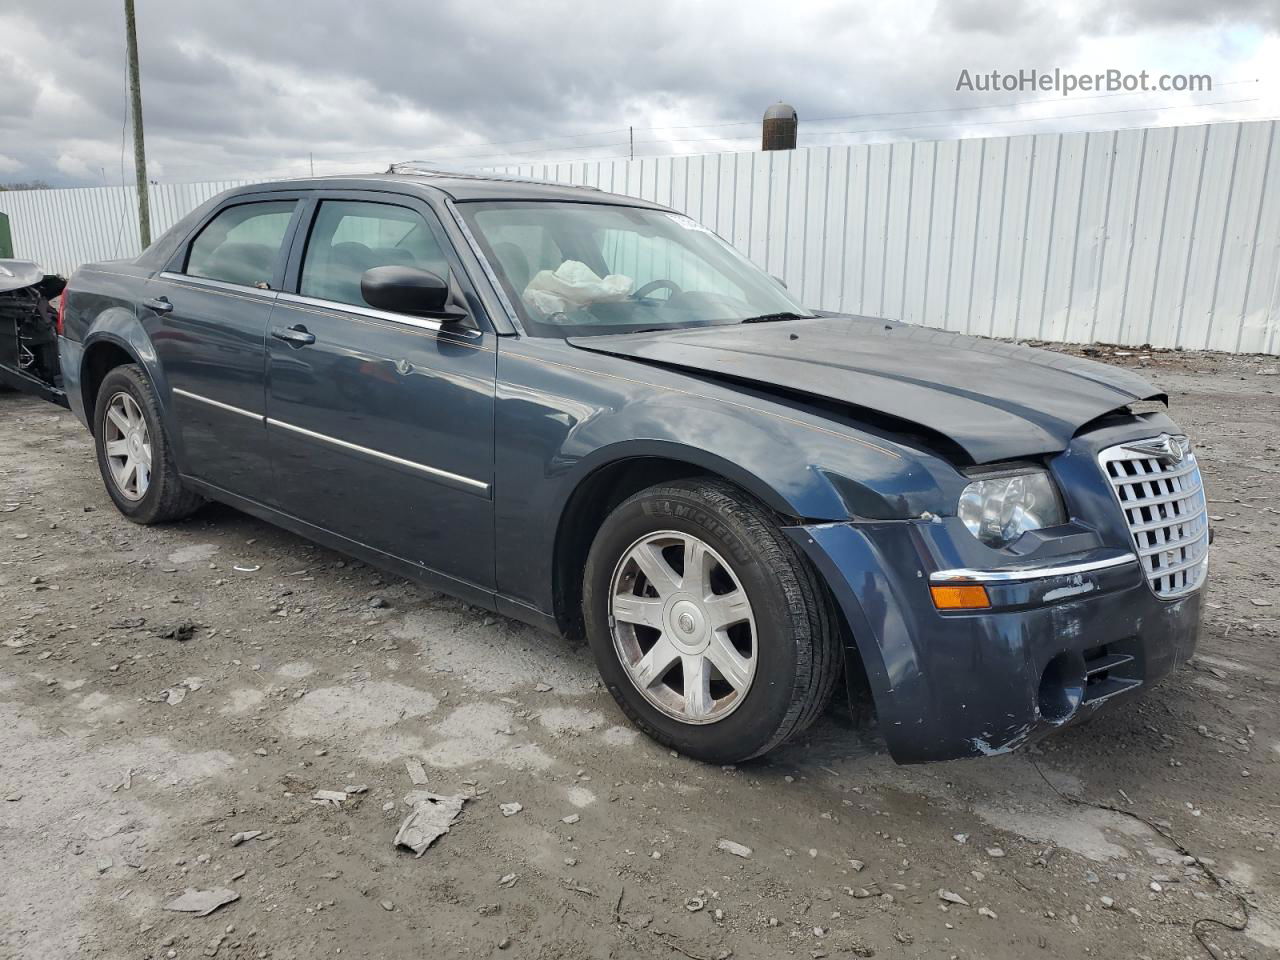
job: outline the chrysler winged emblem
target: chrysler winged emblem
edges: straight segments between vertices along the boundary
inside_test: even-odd
[[[1171,463],[1181,463],[1187,456],[1190,446],[1188,438],[1184,436],[1172,436],[1166,433],[1154,439],[1137,443],[1126,445],[1126,450],[1145,456],[1152,457]]]

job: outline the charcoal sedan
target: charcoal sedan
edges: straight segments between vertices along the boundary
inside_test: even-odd
[[[1128,699],[1192,654],[1199,626],[1210,537],[1199,470],[1186,437],[1162,410],[1167,399],[1137,375],[1081,359],[899,323],[813,311],[697,221],[645,200],[534,181],[423,172],[259,184],[221,194],[182,220],[136,259],[83,266],[70,281],[58,321],[62,376],[70,406],[93,433],[107,494],[136,523],[172,522],[214,499],[484,608],[587,640],[606,685],[628,716],[652,738],[694,757],[722,764],[761,755],[806,728],[843,685],[855,705],[873,706],[891,753],[900,763],[999,753]]]

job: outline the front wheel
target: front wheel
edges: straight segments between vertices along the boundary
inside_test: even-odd
[[[591,549],[584,574],[584,617],[592,650],[605,683],[626,714],[652,738],[694,758],[715,763],[733,763],[762,754],[806,728],[827,704],[842,667],[840,643],[829,604],[812,568],[783,535],[764,506],[727,482],[713,480],[680,482],[651,487],[626,500],[604,521]]]

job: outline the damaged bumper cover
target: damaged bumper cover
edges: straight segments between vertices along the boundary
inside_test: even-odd
[[[1070,723],[1088,718],[1159,680],[1193,653],[1202,613],[1201,590],[1169,602],[1154,595],[1133,552],[1100,547],[1047,562],[998,569],[938,568],[930,560],[947,552],[942,541],[957,534],[946,525],[888,522],[788,527],[788,533],[824,576],[848,623],[847,652],[851,686],[860,678],[855,669],[861,660],[890,753],[899,764],[1004,753]],[[986,610],[939,611],[930,600],[930,583],[983,584],[991,604]]]
[[[51,302],[64,290],[65,282],[60,276],[47,274],[36,264],[28,261],[0,260],[0,384],[33,393],[53,402],[66,405],[65,396],[61,388],[56,329],[56,312]]]

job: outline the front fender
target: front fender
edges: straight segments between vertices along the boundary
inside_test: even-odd
[[[686,374],[581,350],[557,340],[522,340],[500,344],[497,396],[496,513],[503,540],[497,552],[497,579],[502,592],[549,613],[554,605],[550,565],[560,520],[580,486],[603,467],[628,459],[657,458],[686,463],[734,482],[786,517],[822,523],[858,518],[897,519],[953,509],[963,478],[941,459],[869,431],[859,431],[818,413]]]

